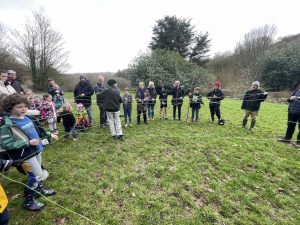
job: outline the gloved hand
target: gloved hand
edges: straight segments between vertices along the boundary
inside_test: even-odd
[[[25,162],[22,160],[13,160],[12,165],[13,166],[17,167],[21,165],[21,164]]]

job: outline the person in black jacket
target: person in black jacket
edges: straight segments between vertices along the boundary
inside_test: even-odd
[[[246,128],[247,122],[248,117],[251,116],[252,120],[251,121],[250,129],[251,131],[254,127],[256,122],[256,117],[257,117],[261,102],[262,102],[267,98],[268,94],[268,93],[263,91],[259,89],[260,84],[258,81],[254,81],[252,84],[251,90],[248,90],[245,94],[243,98],[243,101],[241,109],[244,109],[245,113],[242,124],[243,129],[244,128]]]
[[[13,70],[8,70],[7,72],[8,76],[8,80],[9,84],[13,87],[18,94],[24,95],[24,90],[21,85],[19,81],[17,79],[17,75],[15,71]]]
[[[143,115],[144,124],[148,124],[147,119],[147,114],[146,116],[147,110],[147,103],[149,99],[149,95],[148,90],[145,89],[145,85],[144,82],[139,82],[138,85],[138,89],[135,96],[137,104],[137,123],[140,124],[140,117],[142,113]]]
[[[292,93],[291,97],[289,98],[288,99],[289,104],[288,111],[288,119],[287,128],[286,132],[285,137],[280,137],[279,136],[278,141],[286,142],[290,142],[294,133],[296,125],[298,124],[299,132],[297,136],[297,140],[295,144],[300,145],[300,85],[299,83],[298,89]]]
[[[149,121],[150,119],[154,120],[154,116],[155,106],[156,102],[157,94],[154,84],[154,82],[153,81],[149,81],[148,91],[149,95],[149,99],[147,103],[148,113],[148,117]]]
[[[76,86],[74,90],[74,99],[77,104],[79,103],[83,104],[87,111],[89,119],[89,126],[91,126],[93,125],[93,121],[92,106],[91,108],[92,102],[91,97],[94,93],[94,91],[93,87],[90,82],[85,75],[81,75],[79,79],[80,79],[79,83]]]
[[[180,81],[175,81],[174,84],[172,93],[172,97],[173,113],[173,120],[176,120],[176,110],[178,107],[178,120],[181,121],[181,110],[183,102],[184,92],[181,86],[180,85]]]
[[[211,91],[207,94],[207,98],[210,99],[209,107],[211,115],[211,119],[213,123],[214,121],[214,116],[216,113],[217,119],[218,117],[218,122],[219,122],[221,118],[220,105],[220,101],[224,99],[224,95],[220,88],[220,82],[215,82],[213,86],[213,90]]]
[[[64,141],[67,141],[70,133],[72,132],[73,140],[74,141],[78,140],[77,139],[76,121],[72,111],[72,107],[69,103],[65,103],[63,106],[63,111],[59,113],[59,115],[57,119],[58,124],[62,118],[63,122],[63,124],[65,131],[64,137]]]
[[[160,103],[160,119],[168,119],[167,114],[167,105],[168,97],[167,88],[164,84],[163,86],[159,97]]]
[[[117,84],[115,80],[111,79],[107,81],[108,87],[107,89],[103,91],[100,95],[100,97],[103,97],[104,101],[104,107],[106,111],[108,123],[110,128],[111,134],[114,139],[118,139],[122,140],[123,139],[123,135],[120,117],[120,104],[122,103],[122,99],[119,93],[120,93],[119,89],[117,88]]]
[[[99,108],[100,114],[100,127],[103,128],[107,127],[106,121],[107,123],[107,117],[105,111],[104,104],[104,100],[102,95],[99,95],[107,88],[104,85],[104,77],[100,75],[97,79],[97,83],[94,87],[94,89],[96,96],[97,100],[97,104]]]

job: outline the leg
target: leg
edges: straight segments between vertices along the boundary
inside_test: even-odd
[[[152,119],[154,119],[154,115],[155,105],[156,104],[152,103],[151,108],[152,108],[152,112],[151,115]]]
[[[176,118],[176,109],[177,105],[173,105],[173,120],[177,119]]]
[[[131,116],[132,112],[132,108],[130,106],[128,109],[128,112],[129,124],[132,124],[132,117]]]
[[[89,120],[89,125],[92,126],[93,124],[93,118],[92,107],[90,106],[86,108]]]
[[[111,133],[111,134],[114,138],[116,135],[114,124],[113,117],[113,113],[111,112],[106,112],[107,116],[107,118],[109,126]]]
[[[211,104],[210,103],[209,107],[211,115],[211,119],[213,123],[214,122],[214,118],[215,110],[214,106]]]
[[[297,121],[299,120],[298,117],[298,115],[294,114],[288,113],[288,119],[287,128],[285,136],[285,139],[289,139],[288,140],[292,139],[292,137],[294,133]]]
[[[71,128],[69,127],[65,127],[65,130],[64,139],[67,140],[69,136],[69,134],[71,130]]]
[[[116,132],[117,137],[118,136],[123,136],[122,128],[120,118],[120,112],[118,111],[119,112],[115,112],[114,115],[114,120]]]
[[[143,111],[143,119],[145,124],[147,124],[147,114],[146,116],[147,112],[145,111]]]
[[[219,121],[221,119],[220,106],[221,105],[218,105],[215,107],[216,115]]]
[[[199,120],[199,108],[197,108],[196,111],[196,122],[200,121]]]
[[[75,124],[72,128],[71,133],[72,131],[72,134],[73,140],[77,140],[77,133],[76,126]]]
[[[106,121],[106,115],[105,111],[104,106],[102,103],[100,106],[99,104],[100,116],[100,125],[103,125],[101,126],[105,125]]]
[[[192,113],[191,122],[194,122],[194,120],[195,108],[194,107],[190,108],[192,109]]]
[[[123,109],[124,111],[124,121],[126,127],[127,124],[128,110],[128,108],[125,108]]]
[[[7,208],[7,206],[1,214],[0,212],[0,224],[3,225],[8,225],[9,219],[9,213]]]
[[[137,111],[137,123],[140,124],[140,121],[141,111]]]
[[[151,103],[149,103],[151,102],[147,103],[148,115],[149,120],[151,117]]]
[[[180,122],[181,120],[181,112],[182,104],[179,104],[178,107],[178,118]]]
[[[257,113],[255,112],[251,112],[251,122],[250,129],[251,131],[254,127],[255,126]]]
[[[242,127],[245,128],[247,124],[247,120],[251,113],[250,111],[245,111],[245,113],[242,124]]]
[[[164,107],[164,118],[167,119],[168,118],[167,115],[167,107]]]
[[[298,115],[298,129],[299,131],[297,137],[297,144],[300,145],[300,115]]]

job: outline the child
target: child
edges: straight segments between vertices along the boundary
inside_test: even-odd
[[[69,103],[65,103],[63,106],[63,111],[59,114],[58,119],[58,124],[62,118],[63,120],[63,125],[65,129],[64,140],[65,141],[67,141],[70,133],[72,132],[73,140],[74,141],[78,140],[77,139],[76,122],[75,118],[72,112],[72,107]]]
[[[43,96],[43,100],[41,106],[41,116],[46,118],[49,126],[49,128],[52,133],[57,135],[58,133],[56,124],[57,122],[57,117],[55,105],[52,101],[52,97],[50,94],[46,94]],[[43,117],[42,119],[44,119]]]
[[[168,96],[167,91],[165,85],[164,87],[163,85],[162,90],[159,97],[160,101],[160,119],[168,119],[167,116],[167,100]],[[162,114],[163,112],[163,116],[162,118]]]
[[[55,195],[55,191],[52,189],[47,190],[42,186],[42,181],[46,179],[46,175],[43,171],[41,165],[41,153],[45,145],[49,144],[50,137],[58,140],[57,136],[45,131],[40,127],[36,127],[31,118],[25,115],[28,109],[29,103],[26,98],[18,95],[10,95],[3,100],[1,107],[3,112],[9,113],[9,116],[4,116],[5,124],[0,129],[0,148],[5,149],[9,158],[13,160],[22,161],[21,166],[26,173],[28,179],[28,183],[24,190],[24,203],[23,205],[26,210],[37,211],[43,210],[44,204],[39,202],[34,199],[36,193],[35,190],[45,196]]]
[[[120,95],[118,90],[116,81],[112,79],[111,79],[107,81],[108,87],[107,89],[103,91],[100,95],[103,96],[104,102],[104,107],[106,111],[107,115],[107,118],[109,125],[112,137],[115,139],[123,140],[123,135],[120,118],[120,104],[122,103],[122,99]]]
[[[250,130],[253,130],[254,127],[256,122],[256,117],[257,117],[261,102],[262,102],[267,98],[268,94],[268,93],[263,91],[259,89],[260,85],[259,81],[254,81],[252,84],[251,90],[249,90],[245,93],[241,109],[244,109],[245,114],[242,123],[242,128],[246,128],[248,118],[250,115],[252,119],[251,121]]]
[[[201,108],[201,104],[204,104],[202,100],[202,97],[200,93],[200,88],[199,87],[195,87],[194,90],[193,95],[191,92],[189,97],[190,99],[190,106],[192,109],[192,115],[191,122],[198,122],[199,118],[199,109]],[[195,121],[194,119],[195,117]]]
[[[62,93],[61,90],[57,90],[59,89],[55,90],[55,94],[53,98],[53,101],[55,105],[56,109],[57,110],[58,110],[63,106],[64,102],[64,98],[62,94],[60,93]]]
[[[76,127],[81,130],[79,131],[84,131],[85,128],[89,126],[89,119],[87,111],[83,105],[84,104],[78,103],[77,106],[77,118]]]
[[[211,119],[213,123],[214,121],[214,116],[216,113],[216,115],[218,119],[218,123],[220,123],[221,118],[220,105],[220,101],[224,99],[224,95],[220,88],[220,82],[215,82],[213,86],[213,90],[207,94],[208,99],[210,99],[209,107],[211,114]]]
[[[129,121],[129,126],[131,127],[133,126],[132,123],[131,115],[132,111],[132,97],[129,92],[129,88],[127,86],[125,89],[125,93],[122,98],[123,102],[124,115],[125,123],[125,127],[127,127],[127,116]]]

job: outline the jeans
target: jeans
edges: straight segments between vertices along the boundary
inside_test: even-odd
[[[100,105],[98,105],[100,113],[100,125],[104,125],[106,123],[107,119],[106,113],[104,107],[104,105],[102,104]]]
[[[5,208],[5,210],[1,213],[0,214],[0,224],[3,225],[7,225],[9,221],[9,213],[7,208]]]
[[[127,124],[127,118],[128,118],[130,125],[132,122],[131,116],[132,110],[132,108],[130,107],[125,107],[124,110],[124,114],[125,124]]]
[[[77,137],[77,135],[76,124],[72,127],[65,127],[65,130],[64,139],[68,139],[70,133],[72,132],[72,136],[75,140]]]
[[[299,132],[297,136],[297,143],[300,144],[300,114],[294,114],[288,113],[288,120],[286,133],[285,138],[287,139],[291,139],[294,133],[297,122],[298,124],[298,126]]]
[[[89,125],[92,126],[93,124],[93,119],[92,106],[90,106],[86,108],[89,119]]]
[[[153,120],[154,116],[155,103],[149,103],[147,104],[148,112],[148,118],[151,119],[152,118]]]
[[[194,121],[194,116],[195,118],[196,116],[196,120],[195,121],[198,122],[199,118],[199,108],[197,107],[192,107],[192,121]]]

